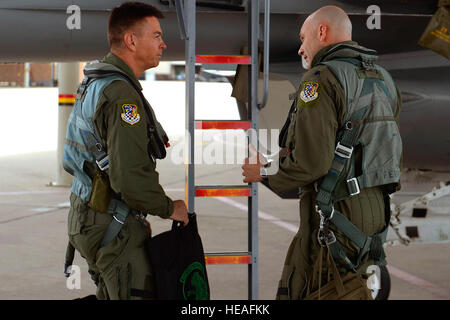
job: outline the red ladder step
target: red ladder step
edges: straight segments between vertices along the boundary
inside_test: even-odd
[[[205,263],[209,265],[218,264],[251,264],[251,255],[247,252],[240,252],[238,253],[209,253],[205,254]]]
[[[249,197],[250,195],[250,186],[197,186],[195,196],[198,197],[240,197],[238,196]]]
[[[196,62],[199,63],[206,63],[227,64],[235,64],[250,65],[251,63],[251,58],[250,56],[242,55],[226,56],[214,55],[197,55],[196,58]]]
[[[206,130],[211,129],[218,129],[222,130],[231,129],[238,129],[247,130],[251,128],[251,122],[249,121],[237,120],[196,120],[195,123],[195,128],[198,129]]]

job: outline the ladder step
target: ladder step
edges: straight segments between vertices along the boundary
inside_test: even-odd
[[[196,120],[195,124],[195,128],[198,129],[208,130],[209,129],[218,129],[222,130],[231,129],[238,129],[247,130],[251,128],[251,123],[250,121],[238,120]]]
[[[73,105],[75,103],[76,95],[72,94],[59,94],[58,99],[59,104],[66,104]]]
[[[196,62],[199,63],[205,63],[226,64],[237,64],[250,65],[251,63],[251,57],[247,55],[222,56],[216,55],[197,55],[196,58]]]
[[[224,197],[241,196],[250,197],[250,186],[196,186],[196,197]]]
[[[209,265],[216,264],[251,264],[251,256],[249,252],[238,252],[236,253],[206,253],[205,256],[205,263]]]

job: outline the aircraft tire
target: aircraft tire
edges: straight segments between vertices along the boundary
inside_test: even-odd
[[[375,300],[388,300],[388,299],[390,292],[391,286],[391,282],[390,275],[386,266],[379,266],[380,272],[380,288],[377,295],[376,294]]]

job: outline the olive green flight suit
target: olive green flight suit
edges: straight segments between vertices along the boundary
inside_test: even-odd
[[[173,213],[173,202],[165,193],[159,182],[159,177],[156,168],[156,162],[149,157],[146,115],[144,104],[139,95],[130,83],[123,81],[114,81],[106,87],[98,101],[93,119],[99,134],[110,158],[110,166],[107,172],[111,190],[120,196],[130,208],[166,219]],[[95,211],[79,197],[72,193],[70,199],[71,205],[68,220],[68,228],[69,240],[76,250],[86,259],[92,279],[97,283],[97,299],[129,299],[150,297],[153,289],[153,279],[148,254],[145,247],[145,240],[152,235],[149,225],[134,215],[129,214],[118,236],[110,243],[99,249],[102,238],[112,218],[111,214]],[[134,81],[138,88],[142,89],[131,68],[122,60],[110,52],[103,61],[114,65],[122,70]],[[133,124],[126,120],[124,104],[136,105],[140,120]],[[83,170],[92,178],[100,171],[95,163],[88,163]],[[96,191],[94,187],[92,197],[107,198],[103,195],[95,194]]]
[[[346,110],[346,105],[344,89],[338,80],[325,65],[317,65],[333,45],[324,48],[317,53],[312,62],[312,68],[302,76],[300,90],[306,82],[317,84],[317,98],[307,102],[297,98],[297,111],[292,117],[287,133],[286,146],[290,151],[285,158],[280,159],[278,174],[268,176],[268,180],[272,188],[278,192],[284,192],[300,187],[302,191],[300,198],[300,227],[288,250],[276,298],[281,299],[304,299],[308,282],[311,278],[313,266],[318,256],[320,247],[317,238],[320,218],[315,209],[317,192],[314,183],[320,178],[326,175],[331,166],[335,150],[336,132],[342,125]],[[369,235],[382,231],[385,225],[383,194],[378,187],[362,189],[360,194],[354,196],[335,203],[335,207],[363,232]],[[332,225],[330,226],[348,257],[354,261],[359,252],[359,248]],[[374,263],[366,257],[358,269],[358,273],[364,273],[369,265]],[[349,272],[340,266],[339,271],[343,275]],[[356,159],[362,155],[355,150]],[[357,45],[352,41],[345,41],[350,45]],[[395,116],[398,123],[398,112]],[[325,282],[327,276],[322,276]],[[401,98],[399,98],[399,111]],[[310,288],[312,292],[316,288]]]

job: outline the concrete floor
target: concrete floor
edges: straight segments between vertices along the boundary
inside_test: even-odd
[[[69,188],[45,186],[56,177],[56,151],[0,157],[0,281],[0,299],[72,299],[95,293],[95,286],[88,275],[85,261],[77,254],[74,263],[81,267],[81,289],[67,290],[63,269],[64,257],[67,242],[66,225]],[[450,299],[450,243],[437,244],[423,244],[389,247],[386,251],[391,274],[392,284],[390,299]],[[274,299],[286,252],[299,222],[297,201],[280,199],[264,187],[260,186],[259,208],[261,212],[259,222],[259,299]],[[231,202],[216,198],[196,198],[196,208],[200,232],[206,252],[233,251],[247,251],[247,215],[239,206],[246,205],[246,198],[233,198]],[[207,267],[210,283],[212,299],[247,299],[247,265],[212,265]],[[240,165],[197,166],[197,184],[242,184]],[[184,165],[174,165],[168,160],[158,162],[161,183],[173,199],[184,199]],[[172,222],[155,217],[149,217],[154,235],[169,229]]]

